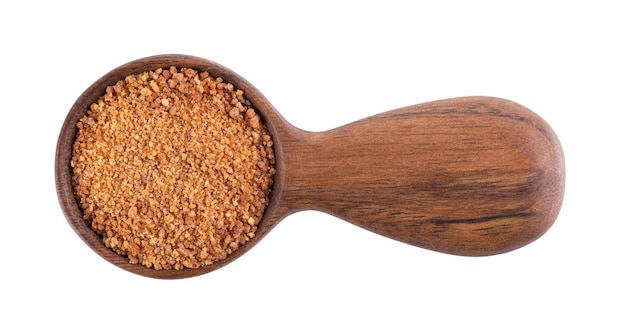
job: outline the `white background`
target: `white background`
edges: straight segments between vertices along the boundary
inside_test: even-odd
[[[107,0],[87,2],[39,1],[11,1],[0,4],[0,142],[1,148],[0,333],[129,334],[180,334],[184,332],[290,334],[565,334],[626,334],[625,243],[624,195],[625,183],[623,115],[626,89],[626,12],[618,1],[457,1],[438,1],[436,5],[391,1],[317,1],[304,5],[294,1],[144,2]],[[541,115],[560,137],[566,156],[567,182],[564,206],[555,224],[542,238],[524,248],[503,255],[481,258],[450,256],[405,245],[370,233],[326,214],[305,211],[288,217],[248,254],[222,269],[199,277],[173,281],[149,279],[126,272],[103,260],[84,244],[66,222],[56,199],[53,168],[56,139],[67,112],[83,90],[107,71],[134,59],[162,53],[182,53],[208,58],[233,69],[257,87],[291,123],[304,129],[322,131],[401,106],[458,96],[489,95],[515,100]]]

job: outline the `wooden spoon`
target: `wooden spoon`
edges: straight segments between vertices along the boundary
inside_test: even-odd
[[[323,211],[378,234],[416,246],[450,254],[473,256],[493,255],[510,251],[530,243],[542,235],[555,221],[562,203],[565,179],[564,157],[557,137],[547,123],[528,109],[511,101],[489,97],[462,97],[409,106],[373,116],[326,132],[307,132],[290,125],[256,88],[231,70],[205,59],[182,55],[160,55],[137,60],[116,68],[99,79],[80,96],[69,112],[61,130],[57,145],[55,168],[57,194],[63,211],[72,228],[95,252],[110,262],[133,273],[156,278],[185,278],[210,272],[231,262],[252,248],[279,222],[291,213],[309,209]],[[255,237],[224,260],[199,269],[157,270],[134,264],[105,246],[101,239],[84,219],[72,190],[70,160],[78,121],[109,86],[129,75],[169,66],[188,67],[219,77],[243,90],[268,127],[275,143],[276,175],[269,203]]]

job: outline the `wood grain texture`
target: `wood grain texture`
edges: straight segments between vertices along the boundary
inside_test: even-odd
[[[542,235],[556,219],[563,199],[565,180],[564,157],[558,139],[546,122],[533,112],[511,101],[489,97],[469,97],[449,99],[411,106],[376,115],[326,132],[306,132],[290,125],[257,89],[233,71],[206,59],[182,55],[160,55],[142,59],[120,66],[99,79],[80,96],[68,114],[60,133],[56,151],[55,172],[58,198],[67,220],[76,232],[96,253],[117,266],[134,273],[155,278],[185,278],[213,271],[235,260],[253,247],[279,222],[291,213],[311,209],[326,212],[378,234],[420,247],[447,253],[470,256],[491,255],[510,251],[530,243]],[[72,192],[70,160],[77,122],[108,86],[128,75],[171,65],[207,71],[244,90],[272,134],[277,161],[275,181],[269,203],[255,237],[223,261],[198,269],[156,270],[132,264],[103,245],[101,239],[82,218],[82,213]]]
[[[283,136],[285,171],[283,198],[285,206],[298,209],[312,209],[324,211],[379,234],[421,247],[454,254],[475,256],[496,254],[512,250],[533,241],[544,233],[554,221],[561,205],[564,185],[564,160],[558,140],[547,124],[536,115],[518,104],[496,98],[471,97],[446,100],[408,107],[381,114],[323,133],[295,133],[288,140]]]

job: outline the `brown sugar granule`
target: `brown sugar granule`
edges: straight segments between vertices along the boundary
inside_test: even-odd
[[[121,255],[127,256],[130,262],[161,269],[199,268],[223,259],[253,237],[267,205],[275,171],[271,136],[243,92],[223,80],[192,69],[171,67],[129,76],[106,89],[106,93],[94,103],[79,122],[71,163],[75,194],[84,213],[84,217],[103,238],[105,245]]]

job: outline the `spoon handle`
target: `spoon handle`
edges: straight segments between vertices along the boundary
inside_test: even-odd
[[[285,169],[282,200],[287,212],[308,209],[323,211],[381,235],[424,248],[452,254],[475,256],[503,253],[530,243],[542,235],[556,219],[562,203],[565,179],[564,157],[557,137],[547,123],[528,109],[511,101],[487,97],[469,97],[443,100],[402,108],[373,116],[329,131],[318,133],[294,131],[282,141]]]

